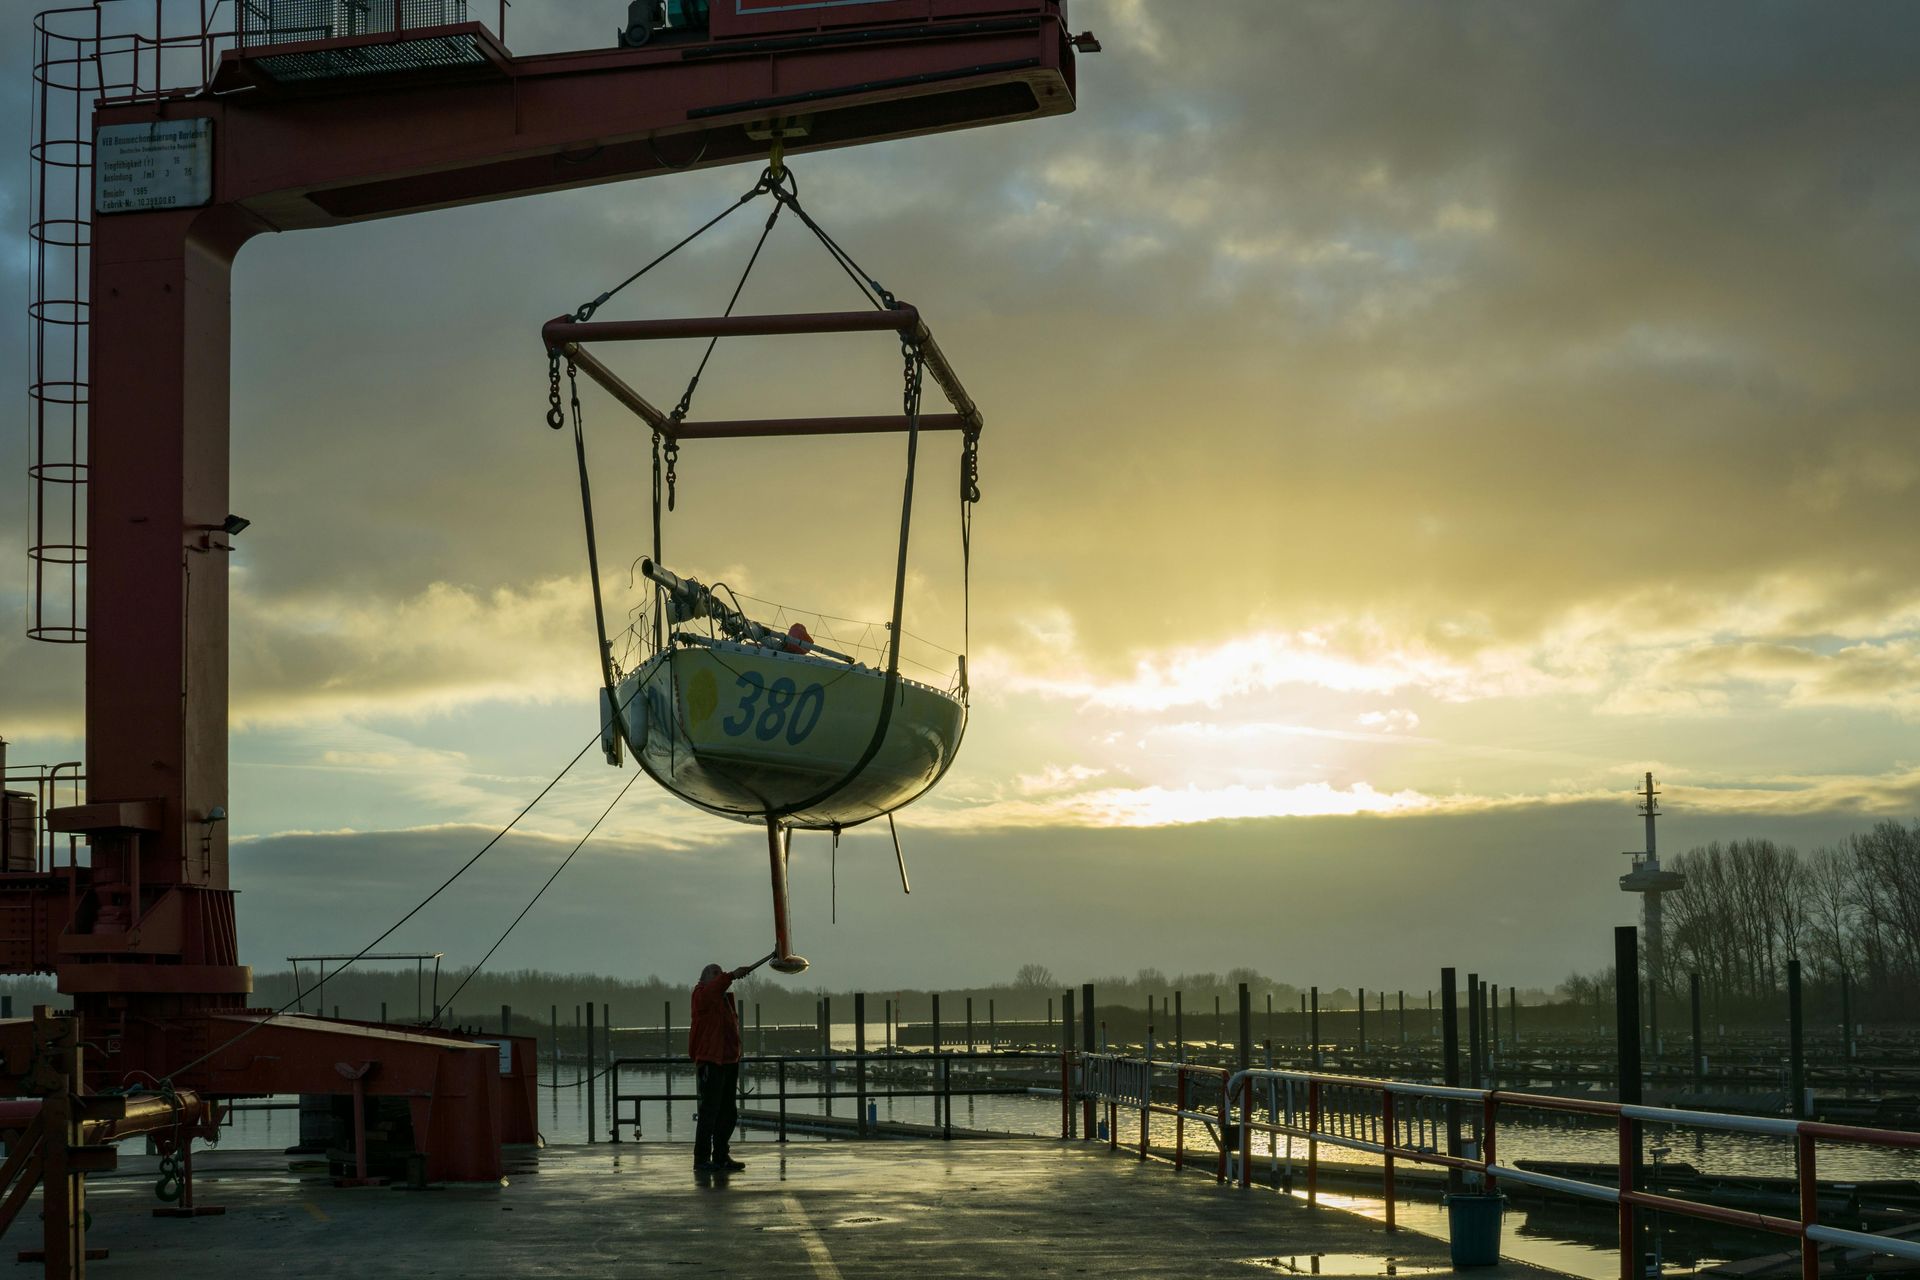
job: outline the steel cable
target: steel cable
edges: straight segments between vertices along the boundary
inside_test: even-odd
[[[532,909],[620,802],[638,779],[646,775],[637,769],[598,817],[536,892],[437,1010],[430,1025],[438,1025],[443,1012],[450,1009],[455,999],[479,972],[520,922]]]
[[[436,888],[395,922],[327,976],[336,977],[369,953],[423,910],[459,879],[504,838],[540,801],[544,799],[601,738],[597,731],[572,759],[505,825]],[[322,979],[301,990],[289,1001],[220,1044],[166,1074],[160,1081],[168,1086],[178,1076],[199,1066],[293,1008],[322,984]]]

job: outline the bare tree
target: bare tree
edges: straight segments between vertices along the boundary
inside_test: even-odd
[[[1855,971],[1854,940],[1857,906],[1852,867],[1845,850],[1825,847],[1813,851],[1806,862],[1805,889],[1808,953],[1815,981],[1836,984],[1842,975]]]
[[[1016,988],[1031,991],[1054,991],[1059,985],[1051,970],[1046,966],[1035,963],[1028,963],[1020,966],[1016,972],[1013,984]]]

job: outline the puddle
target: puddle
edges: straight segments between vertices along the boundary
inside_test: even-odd
[[[1361,1254],[1328,1254],[1281,1255],[1243,1259],[1244,1263],[1284,1274],[1308,1276],[1429,1276],[1452,1271],[1447,1263],[1410,1260],[1388,1256]]]

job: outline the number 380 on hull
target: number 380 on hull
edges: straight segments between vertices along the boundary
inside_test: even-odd
[[[931,787],[949,765],[964,731],[966,710],[959,698],[900,676],[891,713],[872,757],[861,765],[880,723],[887,677],[879,670],[730,640],[680,634],[673,643],[621,680],[616,690],[621,735],[645,772],[678,797],[713,814],[762,826],[773,817],[784,826],[820,830],[856,825],[901,807]]]

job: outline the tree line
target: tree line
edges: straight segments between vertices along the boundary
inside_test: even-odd
[[[1792,958],[1801,961],[1803,993],[1827,1006],[1837,1006],[1843,982],[1849,987],[1855,1019],[1906,1017],[1920,1004],[1920,824],[1886,820],[1837,842],[1806,851],[1762,837],[1699,845],[1669,860],[1668,867],[1687,876],[1684,889],[1664,895],[1663,972],[1645,972],[1644,979],[1672,997],[1686,998],[1690,974],[1700,976],[1704,999],[1718,1016],[1759,1015],[1778,1008]],[[1562,989],[1575,1001],[1611,996],[1612,973],[1569,976]]]

